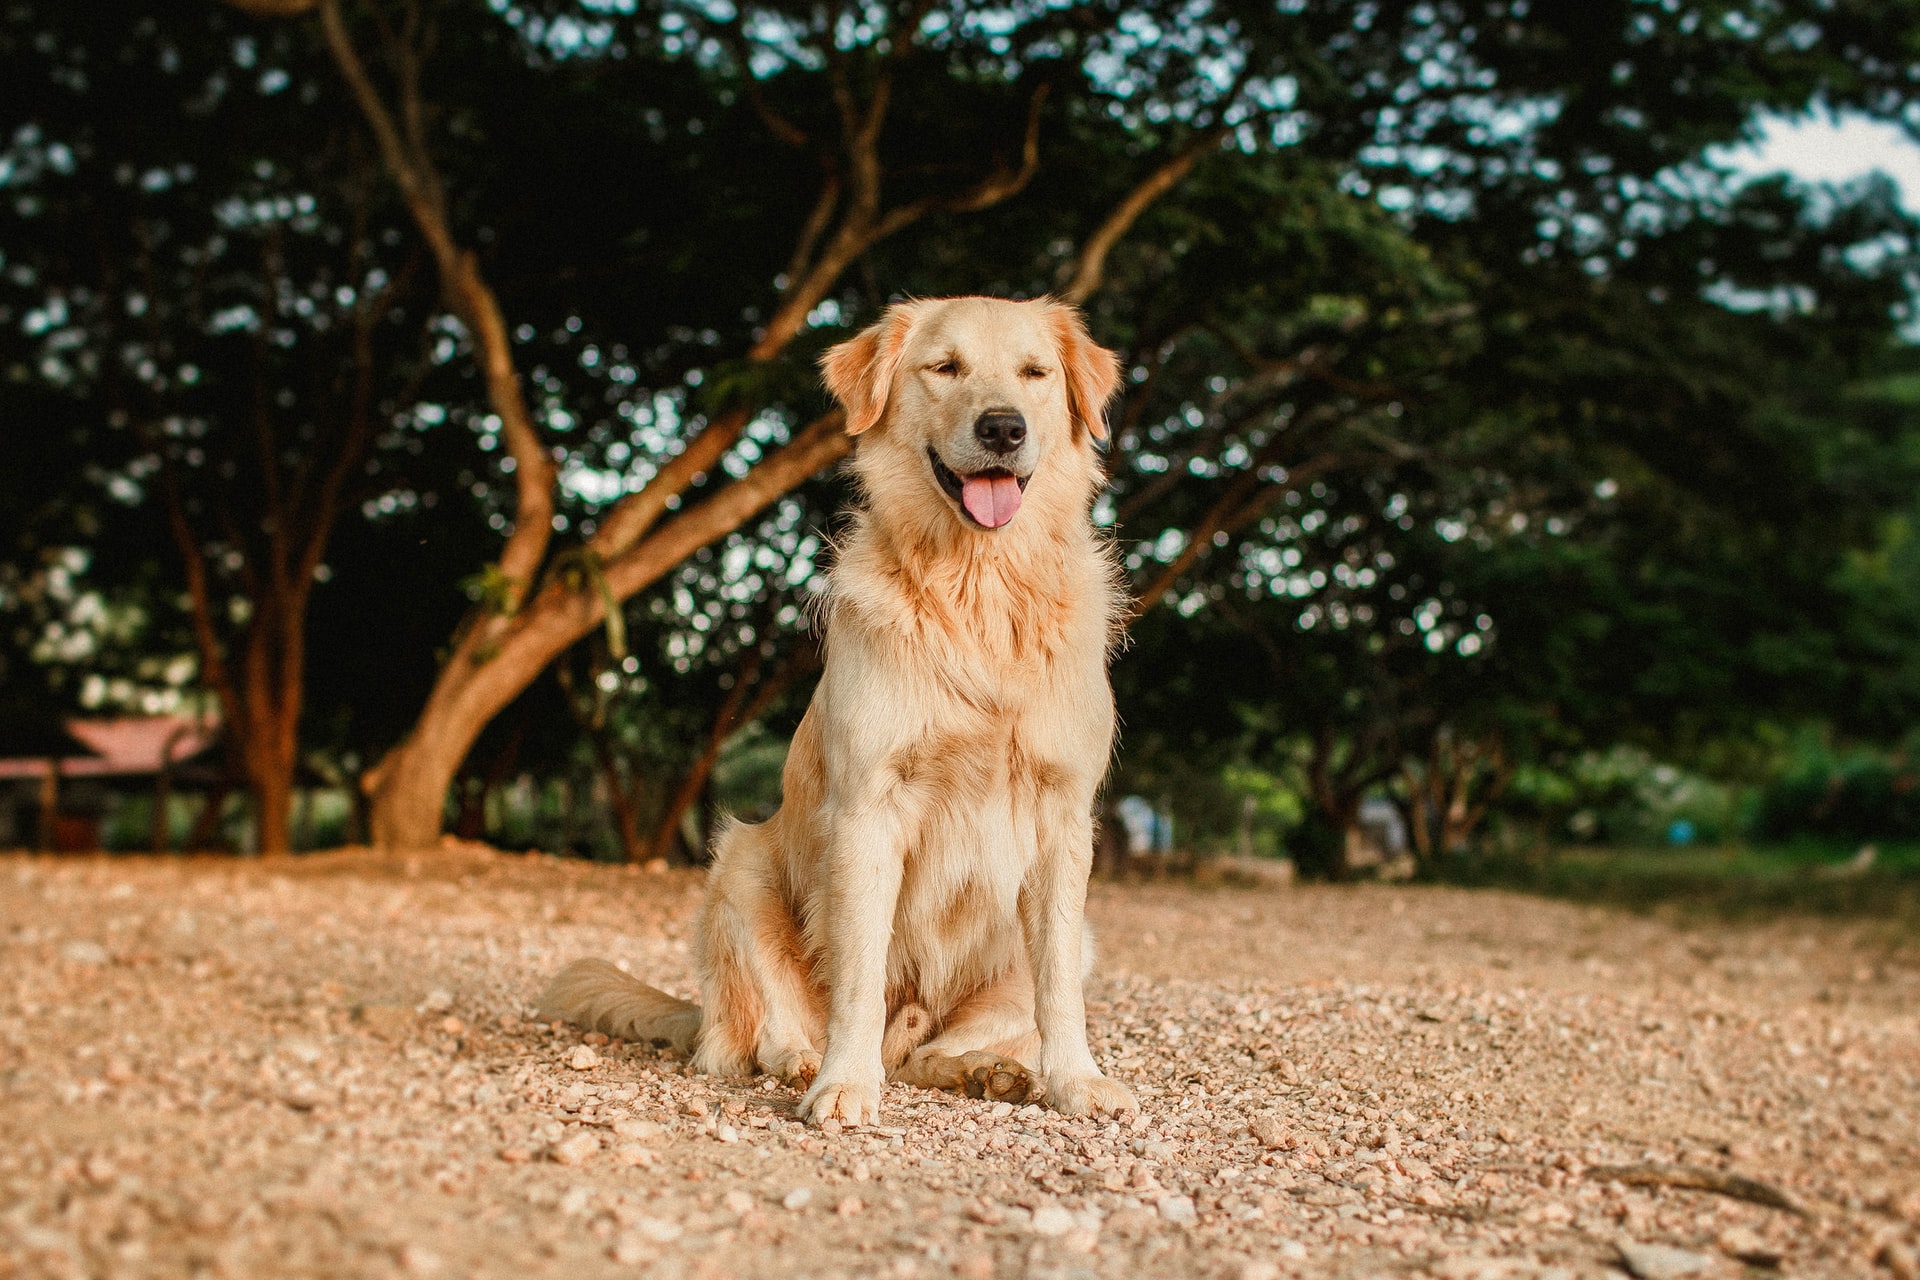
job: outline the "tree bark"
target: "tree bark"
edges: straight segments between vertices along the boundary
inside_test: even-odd
[[[304,697],[304,667],[301,640],[305,622],[305,591],[276,581],[251,622],[245,664],[246,735],[241,744],[255,816],[257,852],[264,857],[278,857],[292,852],[291,825],[295,776],[298,766],[298,725]],[[272,548],[277,578],[285,573],[280,547]]]
[[[1192,171],[1199,159],[1223,140],[1228,130],[1217,128],[1206,131],[1157,168],[1123,198],[1088,238],[1079,253],[1062,272],[1063,285],[1056,295],[1062,300],[1079,306],[1098,290],[1105,277],[1105,264],[1112,250],[1151,205],[1180,182]]]
[[[156,777],[152,813],[150,817],[149,832],[151,852],[157,855],[168,852],[170,848],[170,808],[175,752],[180,742],[191,730],[183,724],[170,735],[164,745]]]
[[[591,737],[596,760],[609,795],[616,835],[620,842],[624,861],[630,863],[644,861],[650,849],[640,833],[639,815],[640,781],[636,773],[624,773],[604,735],[596,734]]]
[[[413,731],[383,761],[372,776],[374,843],[385,848],[419,850],[439,840],[448,786],[481,729],[562,652],[604,620],[604,603],[599,592],[580,592],[552,582],[517,614],[500,620],[498,626],[470,628],[444,667]],[[803,480],[846,455],[850,447],[838,411],[821,418],[739,480],[665,524],[602,570],[613,599],[622,601],[660,579],[694,551],[734,530]]]
[[[55,831],[58,819],[60,786],[60,759],[51,756],[46,762],[46,771],[41,777],[38,792],[38,815],[37,852],[48,853],[54,851],[56,838]]]
[[[257,851],[261,856],[274,857],[288,854],[291,849],[292,786],[290,777],[278,768],[267,766],[253,776],[250,787],[255,810]]]
[[[458,244],[448,220],[444,190],[420,122],[419,58],[407,35],[387,40],[398,110],[377,89],[347,30],[338,0],[227,0],[239,8],[262,14],[298,14],[317,7],[326,44],[380,147],[382,159],[435,257],[445,294],[473,336],[489,396],[516,464],[516,518],[498,567],[503,596],[467,623],[414,728],[367,776],[375,844],[412,849],[436,842],[444,819],[448,787],[480,728],[602,615],[599,594],[535,588],[552,530],[554,467],[525,410],[503,316],[472,251]],[[752,362],[774,361],[804,329],[806,316],[875,244],[928,216],[982,210],[1018,194],[1037,172],[1043,85],[1031,98],[1017,166],[999,165],[968,187],[886,208],[877,145],[890,108],[897,62],[913,44],[918,21],[908,14],[860,100],[842,57],[829,45],[827,61],[842,150],[800,235],[778,303],[746,353]],[[641,490],[614,506],[587,549],[600,560],[607,591],[617,603],[658,580],[686,554],[731,531],[783,493],[846,452],[846,442],[810,430],[703,505],[700,521],[685,514],[657,533],[650,532],[665,511],[733,446],[751,413],[743,408],[717,418]],[[1182,179],[1216,133],[1150,176],[1097,231],[1069,287],[1077,301],[1097,287],[1107,253],[1153,199]],[[767,125],[784,141],[803,146],[810,137],[756,103]],[[1244,71],[1221,107],[1231,106],[1246,78]]]
[[[1425,760],[1405,770],[1409,825],[1417,860],[1423,868],[1433,868],[1444,854],[1461,850],[1510,783],[1515,770],[1498,733],[1463,740],[1444,727],[1431,740]]]
[[[230,780],[223,776],[206,793],[193,827],[189,832],[184,850],[189,853],[210,851],[215,848],[226,802],[233,788]]]
[[[377,89],[348,32],[337,0],[316,0],[325,41],[380,147],[384,163],[434,255],[446,295],[474,337],[489,396],[516,464],[516,520],[497,569],[504,591],[489,613],[469,620],[413,731],[368,774],[376,844],[409,849],[435,842],[443,820],[447,787],[481,726],[570,643],[600,619],[599,594],[535,589],[551,535],[555,470],[525,410],[503,316],[472,252],[457,243],[448,218],[443,187],[420,127],[419,58],[405,35],[388,40],[387,61],[395,70],[398,110]],[[963,190],[885,209],[877,144],[891,101],[895,58],[887,58],[861,103],[838,62],[831,69],[848,175],[831,175],[792,261],[792,277],[747,357],[759,363],[774,360],[805,327],[805,318],[847,269],[877,242],[930,215],[981,209],[1009,198],[1027,185],[1038,166],[1038,115],[1045,89],[1033,96],[1018,168],[999,167]],[[730,449],[751,415],[743,408],[718,417],[642,489],[615,506],[590,544],[615,602],[653,583],[686,553],[735,528],[784,491],[845,453],[845,443],[799,439],[703,506],[711,518],[731,511],[731,523],[680,519],[660,535],[646,536],[672,503]],[[229,0],[260,12],[304,10],[300,0]],[[764,472],[786,477],[779,489],[756,481]],[[811,469],[774,466],[783,461],[809,460]],[[912,44],[913,31],[903,28],[896,50]],[[825,224],[841,209],[830,235]]]
[[[685,813],[707,793],[715,767],[728,739],[763,716],[800,675],[819,664],[818,652],[810,644],[793,652],[772,675],[760,681],[761,656],[756,651],[743,663],[734,684],[717,715],[705,745],[665,808],[650,850],[650,857],[671,860],[671,852],[679,837]]]

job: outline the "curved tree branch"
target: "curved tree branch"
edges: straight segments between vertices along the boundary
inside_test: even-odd
[[[326,44],[377,142],[385,164],[436,261],[447,302],[467,326],[475,343],[491,409],[501,421],[501,432],[515,465],[516,518],[499,560],[499,572],[509,587],[504,609],[516,609],[539,571],[552,533],[555,469],[528,411],[514,363],[507,326],[496,297],[481,274],[474,253],[457,243],[446,211],[442,183],[424,144],[418,86],[411,49],[396,50],[403,69],[401,115],[409,124],[405,135],[368,73],[348,34],[338,0],[320,0],[319,8]]]
[[[1206,131],[1141,181],[1115,206],[1087,240],[1074,260],[1064,266],[1060,277],[1064,282],[1057,295],[1064,301],[1078,305],[1097,291],[1104,279],[1106,261],[1113,248],[1156,200],[1187,176],[1202,156],[1219,145],[1229,132],[1224,126]]]

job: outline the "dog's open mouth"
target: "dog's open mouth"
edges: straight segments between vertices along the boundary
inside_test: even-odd
[[[1019,476],[1004,468],[989,468],[963,478],[942,462],[936,450],[929,446],[928,455],[937,481],[944,492],[958,504],[970,520],[985,528],[999,528],[1010,522],[1018,511],[1030,476]]]

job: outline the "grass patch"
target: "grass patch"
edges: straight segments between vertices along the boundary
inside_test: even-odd
[[[1804,839],[1783,845],[1669,849],[1584,847],[1557,848],[1536,856],[1475,853],[1451,861],[1441,879],[1457,885],[1516,889],[1575,901],[1613,904],[1644,912],[1664,909],[1728,919],[1756,919],[1801,915],[1894,921],[1920,934],[1920,844],[1881,845],[1873,865],[1864,871],[1842,870],[1858,850]]]

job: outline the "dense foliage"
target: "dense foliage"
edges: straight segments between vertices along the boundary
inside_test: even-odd
[[[814,666],[806,613],[841,501],[813,358],[903,294],[1068,292],[1129,368],[1097,519],[1113,527],[1142,610],[1116,674],[1126,727],[1116,788],[1180,796],[1187,828],[1226,836],[1248,794],[1281,792],[1293,852],[1331,874],[1363,797],[1395,796],[1429,860],[1466,841],[1491,809],[1529,804],[1524,779],[1624,745],[1739,771],[1760,727],[1820,723],[1844,738],[1891,742],[1919,701],[1913,366],[1903,347],[1916,229],[1884,182],[1838,191],[1739,181],[1706,158],[1768,111],[1905,109],[1910,3],[1453,3],[740,5],[170,0],[142,12],[7,0],[1,18],[0,419],[33,425],[1,481],[9,718],[22,724],[58,701],[98,708],[215,701],[267,829],[283,830],[293,780],[369,776],[473,836],[499,828],[487,796],[522,773],[563,779],[614,817],[599,837],[635,857],[697,849],[702,798],[791,723]],[[480,684],[487,709],[449,727],[444,710]],[[432,739],[445,763],[409,769]]]

